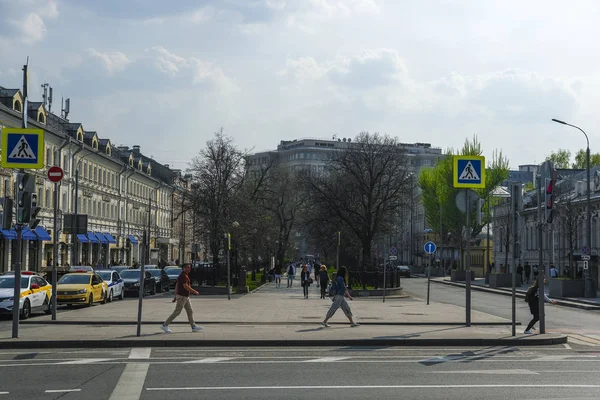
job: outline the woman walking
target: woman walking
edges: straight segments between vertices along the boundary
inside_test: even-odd
[[[333,303],[328,311],[324,320],[321,324],[324,327],[329,327],[328,320],[334,315],[338,308],[342,307],[342,310],[351,323],[351,327],[356,327],[361,325],[353,321],[353,316],[349,305],[346,300],[346,296],[349,300],[353,300],[347,289],[345,280],[347,273],[347,269],[344,267],[340,267],[332,284],[335,292]]]
[[[310,283],[310,272],[308,269],[308,265],[304,263],[301,273],[301,285],[303,288],[304,298],[308,300],[308,290]]]
[[[321,299],[325,299],[326,297],[329,279],[329,278],[326,265],[322,265],[320,266],[320,270],[318,273],[318,282],[320,286],[321,292]]]
[[[532,334],[532,330],[534,325],[539,321],[539,283],[536,279],[534,283],[527,291],[525,299],[529,305],[530,311],[533,317],[529,324],[523,334]],[[544,301],[549,303],[556,304],[557,302],[551,299],[544,293]],[[548,281],[544,278],[544,284]]]

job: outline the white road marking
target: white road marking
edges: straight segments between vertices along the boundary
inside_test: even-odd
[[[338,361],[346,360],[352,357],[323,357],[321,358],[304,360],[304,362],[323,363],[333,362]]]
[[[210,358],[205,358],[197,360],[185,361],[182,363],[217,363],[222,361],[226,361],[235,359],[237,357],[208,357]]]
[[[9,392],[0,392],[0,395],[9,394]]]
[[[150,358],[151,350],[153,349],[149,348],[132,348],[130,353],[129,355],[129,359],[146,359]]]
[[[569,344],[565,343],[563,344],[566,349],[572,350],[571,346]]]
[[[110,400],[139,400],[142,392],[143,387],[150,364],[146,363],[132,363],[127,364],[122,374],[109,399]]]
[[[450,371],[427,371],[424,373],[433,374],[480,374],[503,375],[510,375],[514,374],[523,375],[539,375],[539,373],[530,370],[524,369],[514,369],[510,370],[506,369],[498,369],[494,370],[472,370]]]
[[[448,389],[452,389],[456,388],[461,389],[465,388],[469,389],[490,388],[579,388],[583,389],[590,388],[600,388],[600,385],[552,384],[545,385],[543,384],[522,384],[518,385],[510,384],[469,385],[468,385],[463,385],[366,385],[362,386],[358,385],[336,386],[265,386],[240,386],[236,387],[232,386],[216,387],[180,387],[158,388],[146,388],[146,391],[186,391],[195,390],[199,391],[208,390],[283,390],[298,389],[302,390],[311,389],[317,390],[328,389],[428,389],[433,388]]]
[[[55,390],[45,390],[45,393],[59,393],[74,392],[78,392],[82,390],[80,389],[59,389]]]
[[[90,364],[97,363],[105,361],[111,361],[114,359],[106,358],[86,358],[88,359],[83,359],[73,360],[56,363],[58,365],[69,365]]]

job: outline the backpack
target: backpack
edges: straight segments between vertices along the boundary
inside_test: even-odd
[[[288,269],[288,275],[292,275],[294,274],[294,270],[292,265],[290,265]]]
[[[533,286],[527,290],[527,291],[525,295],[524,301],[528,303],[535,299],[537,292],[537,288]]]

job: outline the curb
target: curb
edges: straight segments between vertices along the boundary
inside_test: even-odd
[[[600,310],[600,305],[594,305],[577,302],[563,298],[557,297],[552,298],[557,301],[557,305],[591,311],[596,311]],[[512,290],[496,289],[478,285],[471,285],[471,289],[473,290],[491,293],[498,294],[506,296],[512,296]],[[467,285],[463,283],[454,282],[443,280],[438,280],[432,279],[431,282],[463,288]],[[525,293],[522,290],[518,289],[516,291],[516,297],[523,298],[525,297]]]
[[[466,338],[402,339],[358,339],[336,340],[195,340],[183,340],[177,339],[173,340],[157,339],[139,340],[131,339],[109,340],[51,340],[37,341],[28,340],[0,341],[0,349],[36,349],[59,348],[121,348],[144,347],[274,347],[288,346],[299,347],[313,346],[336,347],[346,346],[353,347],[393,346],[403,347],[421,346],[425,347],[432,346],[468,346],[548,346],[567,343],[567,336],[562,336],[548,338],[531,336],[515,338],[484,339],[480,338]]]
[[[20,321],[19,325],[66,325],[79,326],[83,325],[90,326],[133,326],[137,325],[137,321],[106,321],[88,320],[66,321],[57,320],[55,321],[43,321],[28,320],[24,321]],[[313,322],[298,321],[278,322],[225,321],[195,321],[200,325],[259,325],[263,326],[274,325],[287,325],[310,326],[319,325],[320,319]],[[362,326],[465,326],[465,322],[381,322],[359,321]],[[513,324],[510,320],[505,322],[472,322],[471,326],[508,326]],[[142,321],[143,326],[161,325],[164,321]],[[188,325],[188,321],[175,321],[170,325]],[[347,325],[347,323],[335,323],[334,321],[333,325]],[[515,325],[521,325],[521,321],[517,321]]]

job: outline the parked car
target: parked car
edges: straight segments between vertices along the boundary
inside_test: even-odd
[[[156,268],[157,269],[150,269],[148,270],[155,280],[156,288],[157,292],[161,293],[164,291],[169,291],[170,287],[170,282],[169,277],[166,272],[160,269]]]
[[[159,269],[159,266],[157,265],[144,265],[144,268],[147,269]]]
[[[84,266],[80,265],[78,266],[72,266],[69,268],[69,272],[74,272],[83,271],[88,272],[92,272],[95,270],[90,266]]]
[[[96,302],[105,303],[107,298],[108,286],[97,273],[89,272],[72,272],[64,275],[57,283],[57,304],[65,304],[69,306],[76,304],[86,304],[89,308]]]
[[[401,265],[399,266],[397,266],[398,271],[400,276],[410,277],[411,275],[410,267]]]
[[[140,277],[141,269],[129,269],[121,272],[120,276],[123,280],[124,284],[125,294],[139,294],[140,284]],[[144,275],[145,275],[143,284],[144,286],[144,295],[148,294],[152,294],[152,295],[156,293],[156,282],[154,278],[149,271],[144,271]]]
[[[124,283],[122,279],[117,271],[109,270],[101,270],[96,273],[107,283],[108,287],[108,293],[107,302],[111,302],[113,299],[115,297],[121,300],[124,298]]]
[[[20,285],[21,291],[21,296],[19,306],[21,319],[26,319],[30,317],[32,313],[37,311],[47,313],[51,313],[50,302],[52,294],[52,286],[43,278],[32,272],[24,271],[21,276],[21,281]],[[0,276],[0,314],[12,314],[14,305],[14,291],[15,279],[14,275],[9,274]]]
[[[177,279],[181,272],[181,268],[179,267],[166,267],[164,270],[168,277],[170,282],[170,288],[174,288],[176,283]]]
[[[124,270],[131,269],[133,268],[130,266],[114,266],[110,268],[110,269],[119,273],[120,273]]]

